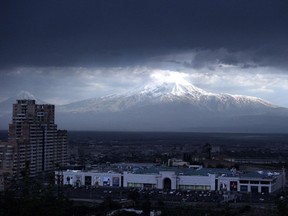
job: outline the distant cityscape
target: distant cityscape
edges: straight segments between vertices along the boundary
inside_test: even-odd
[[[131,199],[131,189],[143,204],[148,197],[152,202],[160,199],[165,203],[175,202],[175,207],[182,202],[194,204],[206,202],[211,203],[247,203],[249,198],[249,203],[262,203],[269,209],[279,193],[286,191],[286,169],[288,161],[287,134],[235,134],[199,133],[107,132],[68,132],[64,130],[59,130],[55,121],[55,105],[43,104],[36,104],[35,99],[18,99],[13,106],[12,118],[9,128],[6,141],[0,141],[1,190],[4,194],[11,190],[15,192],[16,199],[22,196],[20,192],[24,187],[23,182],[36,180],[43,185],[52,184],[47,181],[48,175],[53,176],[52,185],[52,195],[59,198],[59,194],[80,203],[84,200],[91,202],[97,200],[98,205],[106,200],[108,191],[109,198],[126,206],[135,207],[135,197]],[[159,210],[154,215],[161,215],[162,206],[156,205],[154,207]],[[83,193],[83,187],[87,191]]]

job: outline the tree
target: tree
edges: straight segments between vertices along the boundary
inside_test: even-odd
[[[207,159],[211,159],[211,148],[212,150],[211,144],[207,143],[203,146],[202,151],[203,155],[204,154]]]
[[[151,204],[149,196],[147,195],[145,198],[145,199],[142,204],[143,210],[143,215],[146,216],[150,216],[151,206]]]
[[[280,198],[280,199],[276,201],[277,211],[278,215],[281,216],[288,216],[288,206],[286,201]]]
[[[138,191],[136,190],[131,190],[133,191],[129,191],[128,195],[128,199],[130,199],[135,202],[139,199],[140,195]]]
[[[7,188],[4,192],[3,196],[0,197],[0,215],[6,216],[15,215],[28,216],[32,215],[43,216],[47,216],[51,215],[56,216],[67,216],[72,214],[71,210],[72,204],[68,199],[63,196],[59,197],[55,197],[54,177],[54,173],[50,174],[51,180],[46,187],[42,183],[41,175],[34,179],[29,176],[30,164],[29,162],[26,162],[25,167],[21,172],[20,178],[13,182],[13,187]]]

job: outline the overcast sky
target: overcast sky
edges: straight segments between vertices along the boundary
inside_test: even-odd
[[[260,97],[277,105],[288,107],[288,1],[283,0],[142,0],[4,0],[0,2],[0,101],[17,94],[22,90],[27,90],[38,98],[50,103],[59,104],[120,92],[140,85],[153,79],[155,74],[160,74],[164,77],[173,74],[179,75],[198,87],[211,92],[249,95]]]

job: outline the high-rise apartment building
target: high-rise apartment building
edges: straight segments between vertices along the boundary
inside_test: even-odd
[[[56,166],[66,165],[67,161],[67,131],[63,130],[57,130],[57,126],[55,123],[55,109],[54,105],[46,104],[36,104],[34,99],[23,99],[17,100],[17,104],[13,104],[13,109],[12,122],[9,126],[8,141],[10,145],[15,146],[14,153],[14,157],[13,170],[14,174],[19,176],[20,172],[24,169],[27,163],[29,163],[29,168],[30,176],[34,176],[45,171],[54,170]]]

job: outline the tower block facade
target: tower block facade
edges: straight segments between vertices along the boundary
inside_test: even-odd
[[[57,126],[55,123],[55,106],[48,104],[36,104],[35,100],[27,99],[22,100],[17,100],[17,104],[13,104],[13,111],[12,122],[9,126],[8,142],[15,146],[14,155],[13,171],[17,176],[29,163],[29,170],[30,176],[35,176],[45,171],[49,171],[54,170],[56,166],[66,165],[67,161],[67,131],[63,130],[57,130]]]

